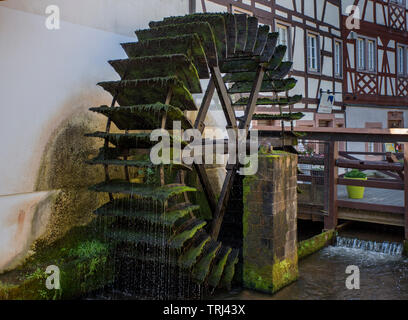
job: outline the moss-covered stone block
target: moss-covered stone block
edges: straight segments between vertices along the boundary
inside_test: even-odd
[[[243,184],[243,202],[244,206],[243,223],[243,285],[247,288],[271,294],[296,280],[298,276],[297,233],[297,193],[296,189],[297,161],[296,155],[283,152],[274,152],[270,153],[260,152],[258,160],[258,171],[255,175],[245,177]]]
[[[306,257],[320,250],[331,243],[335,238],[336,234],[336,230],[329,230],[325,232],[324,232],[309,239],[302,241],[298,243],[298,258],[301,259]]]

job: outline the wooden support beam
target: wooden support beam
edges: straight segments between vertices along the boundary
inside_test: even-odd
[[[325,207],[327,207],[328,215],[324,219],[324,226],[325,230],[328,230],[336,228],[338,219],[337,192],[338,166],[337,168],[336,163],[338,156],[338,142],[330,142],[325,145],[325,153],[327,158],[326,162],[327,166],[327,174],[326,176],[328,180],[327,182],[328,186],[327,191],[327,198]]]
[[[218,237],[222,223],[226,208],[226,207],[233,184],[236,172],[236,169],[230,168],[227,172],[226,176],[221,192],[219,199],[214,216],[211,228],[211,236],[215,241]]]
[[[404,201],[405,213],[404,211],[405,217],[405,240],[408,240],[408,143],[404,143]]]
[[[231,100],[228,94],[227,89],[223,80],[221,74],[219,67],[210,67],[211,73],[214,78],[214,82],[219,98],[227,123],[229,128],[237,129],[237,120],[233,109]]]
[[[339,200],[337,201],[338,207],[360,210],[383,212],[387,213],[396,214],[404,214],[405,209],[404,208],[399,206],[385,205],[368,203],[352,201],[343,200]]]
[[[338,159],[337,162],[337,166],[343,168],[348,168],[364,170],[368,170],[391,171],[395,171],[399,172],[403,171],[403,166],[400,162],[394,163],[389,163],[382,161],[376,161],[356,160],[352,160]]]
[[[260,65],[258,68],[248,102],[245,112],[244,117],[244,121],[241,122],[239,128],[241,129],[245,129],[247,134],[252,120],[252,118],[256,108],[256,105],[264,76],[265,72],[264,68]]]
[[[404,190],[404,183],[399,181],[388,181],[385,179],[371,180],[358,180],[343,178],[337,178],[337,184],[341,185],[358,186],[373,188],[385,189],[398,190]]]
[[[205,119],[208,113],[215,90],[215,80],[214,75],[211,75],[207,88],[200,107],[197,117],[195,121],[194,128],[199,130],[202,134],[205,128]],[[196,171],[211,211],[215,212],[217,204],[216,200],[216,196],[211,183],[209,179],[205,168],[203,164],[198,164],[194,163],[194,167]]]
[[[214,213],[214,217],[211,229],[212,239],[217,240],[224,216],[235,176],[237,173],[238,165],[227,165],[227,173],[217,205],[216,209]],[[252,88],[247,106],[245,112],[244,117],[239,126],[239,129],[245,129],[246,133],[244,138],[246,139],[248,131],[255,109],[265,71],[263,67],[259,66],[257,70],[255,81]],[[213,68],[216,80],[216,85],[217,91],[220,97],[220,101],[224,111],[229,126],[237,130],[235,113],[231,105],[231,100],[227,93],[227,91],[218,68]],[[230,112],[232,112],[233,116],[229,116]],[[235,125],[231,125],[232,121]]]
[[[215,90],[215,80],[213,75],[211,75],[208,85],[201,104],[197,117],[194,124],[194,128],[199,130],[202,134],[205,128],[205,119],[208,113],[211,103]]]

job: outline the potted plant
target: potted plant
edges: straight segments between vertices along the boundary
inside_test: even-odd
[[[347,186],[348,197],[351,199],[363,199],[365,187],[357,186]],[[367,180],[367,175],[359,170],[355,169],[352,170],[346,173],[344,177],[347,179],[363,180]]]

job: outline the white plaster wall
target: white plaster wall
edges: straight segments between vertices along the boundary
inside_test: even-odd
[[[74,24],[86,26],[124,35],[129,36],[134,36],[134,30],[148,27],[148,22],[154,20],[160,20],[166,16],[183,15],[188,13],[188,0],[151,0],[149,1],[139,0],[43,0],[13,0],[3,2],[0,6],[3,6],[39,15],[45,16],[45,8],[49,5],[56,5],[60,8],[61,18],[65,21],[70,22]]]
[[[44,150],[55,129],[74,114],[102,104],[110,104],[112,97],[95,84],[101,81],[119,79],[106,60],[126,57],[119,43],[138,40],[132,32],[139,28],[146,28],[150,20],[158,20],[170,15],[183,15],[188,13],[187,0],[155,0],[147,2],[139,0],[72,0],[68,1],[56,0],[14,0],[0,3],[0,133],[3,138],[0,161],[0,272],[14,266],[27,256],[31,243],[45,231],[50,214],[50,209],[47,205],[49,200],[57,191],[35,192],[35,184]],[[50,4],[60,5],[62,18],[60,30],[47,30],[45,26],[45,7]]]
[[[0,134],[8,139],[3,139],[3,153],[0,159],[0,195],[30,192],[34,191],[34,185],[42,152],[53,131],[63,119],[79,107],[85,109],[103,103],[109,103],[111,97],[95,84],[100,81],[119,78],[108,64],[106,60],[126,57],[119,43],[136,39],[69,23],[62,21],[61,29],[51,31],[45,28],[43,17],[36,15],[0,7],[0,78],[1,101]]]

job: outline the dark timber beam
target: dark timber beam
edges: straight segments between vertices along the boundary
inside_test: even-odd
[[[205,128],[205,122],[204,122],[211,104],[212,99],[215,91],[215,85],[214,76],[212,75],[210,79],[197,116],[194,126],[194,128],[199,130],[202,134]],[[217,204],[215,192],[209,179],[205,168],[203,164],[198,164],[194,163],[194,167],[196,171],[198,176],[205,195],[210,208],[212,212],[215,212]]]
[[[405,219],[405,240],[408,240],[408,143],[404,143],[404,201],[405,213],[404,211]]]
[[[214,217],[211,229],[211,234],[215,241],[218,237],[226,209],[227,204],[233,184],[235,176],[239,167],[239,164],[228,164],[226,177],[224,181],[222,189],[214,215]],[[259,65],[257,72],[245,112],[244,117],[239,126],[239,129],[246,129],[245,140],[246,140],[248,132],[249,126],[252,120],[253,114],[255,112],[256,104],[258,98],[265,72],[263,67]],[[216,78],[217,78],[216,86],[224,112],[226,116],[228,125],[232,122],[235,124],[231,128],[237,129],[235,113],[231,105],[231,100],[227,93],[226,88],[218,68],[214,68]],[[232,111],[233,117],[229,115]]]
[[[331,142],[326,144],[325,145],[325,153],[327,156],[327,170],[328,184],[329,186],[326,201],[326,205],[328,213],[328,216],[324,217],[324,229],[328,230],[336,228],[338,219],[337,186],[338,172],[338,168],[336,165],[336,161],[338,158],[338,142]]]

